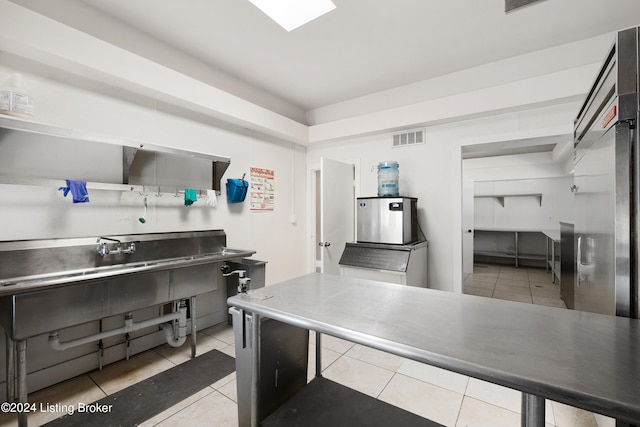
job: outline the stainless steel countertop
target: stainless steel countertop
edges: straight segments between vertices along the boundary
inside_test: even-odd
[[[400,286],[367,280],[314,273],[308,275],[232,297],[228,304],[256,314],[345,339],[391,353],[560,402],[634,423],[640,423],[640,320],[456,294],[435,290]]]

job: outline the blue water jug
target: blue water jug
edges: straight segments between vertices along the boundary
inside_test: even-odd
[[[398,184],[399,180],[399,166],[397,161],[386,161],[384,162],[380,162],[378,166],[378,197],[399,197],[399,188]]]

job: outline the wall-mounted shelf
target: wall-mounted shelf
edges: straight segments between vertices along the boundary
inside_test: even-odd
[[[540,207],[542,204],[542,193],[530,193],[528,194],[513,194],[491,195],[474,195],[474,198],[492,198],[496,199],[501,206],[504,207],[504,198],[525,197],[533,197],[537,199]]]
[[[159,196],[165,194],[181,195],[184,194],[184,189],[178,187],[139,185],[106,183],[100,182],[89,182],[86,183],[87,190],[119,191],[124,192],[137,192],[144,195],[155,195]],[[16,177],[4,175],[0,175],[0,184],[19,185],[42,187],[60,188],[65,186],[66,182],[63,180],[34,178]],[[206,196],[208,189],[194,189],[199,196]]]
[[[49,137],[80,141],[89,143],[108,144],[122,147],[122,184],[126,186],[130,184],[129,174],[140,152],[159,153],[166,155],[211,161],[212,165],[211,189],[221,192],[221,180],[224,173],[230,164],[230,158],[222,156],[197,153],[155,145],[145,142],[102,135],[95,133],[60,127],[7,116],[0,115],[0,127],[5,132],[24,132]],[[31,185],[28,179],[21,181],[27,185]],[[0,134],[0,142],[2,142],[2,134]],[[115,184],[104,184],[110,186]]]

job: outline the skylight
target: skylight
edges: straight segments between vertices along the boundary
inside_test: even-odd
[[[252,3],[287,31],[290,31],[319,17],[336,8],[331,0],[248,0]]]

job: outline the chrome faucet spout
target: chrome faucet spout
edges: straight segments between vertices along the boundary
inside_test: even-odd
[[[103,257],[109,254],[131,254],[135,252],[136,246],[134,242],[130,242],[123,247],[123,243],[119,240],[111,238],[103,237],[98,237],[97,242],[97,253]],[[115,250],[110,248],[108,242],[113,242],[117,244]]]

